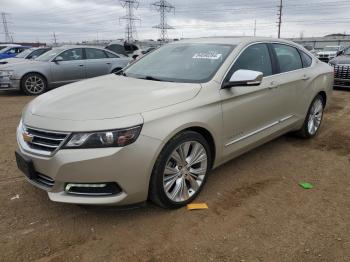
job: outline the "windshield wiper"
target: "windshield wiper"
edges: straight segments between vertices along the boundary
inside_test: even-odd
[[[156,81],[170,82],[174,82],[172,81],[166,80],[157,78],[152,76],[146,76],[143,78],[141,79]]]

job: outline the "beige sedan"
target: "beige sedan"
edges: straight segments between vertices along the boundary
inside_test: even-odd
[[[270,140],[289,132],[295,132],[305,138],[313,138],[319,130],[324,110],[330,101],[333,82],[333,68],[318,60],[302,47],[292,42],[267,38],[204,38],[178,42],[161,47],[118,73],[74,83],[40,96],[31,102],[25,109],[17,131],[18,149],[16,153],[17,164],[32,184],[47,191],[51,200],[59,202],[82,204],[125,205],[151,200],[162,207],[174,208],[182,206],[194,200],[203,187],[210,171],[237,156]]]

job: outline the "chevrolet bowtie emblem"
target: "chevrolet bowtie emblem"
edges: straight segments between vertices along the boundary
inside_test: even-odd
[[[33,136],[29,135],[29,134],[25,132],[23,133],[22,134],[23,140],[26,142],[32,142],[33,140]]]

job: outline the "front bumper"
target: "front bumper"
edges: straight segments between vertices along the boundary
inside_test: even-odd
[[[120,148],[84,149],[62,149],[56,152],[53,156],[49,157],[40,156],[32,154],[24,150],[19,146],[19,152],[26,158],[32,160],[35,170],[39,173],[53,180],[54,182],[52,187],[47,187],[33,180],[27,178],[29,182],[38,187],[47,191],[50,199],[57,202],[80,204],[105,205],[127,205],[142,202],[147,200],[148,194],[149,181],[155,159],[161,144],[160,140],[140,135],[136,142],[126,147]],[[65,190],[67,183],[110,183],[115,182],[121,189],[121,192],[115,195],[109,196],[81,196],[68,193]]]
[[[20,80],[14,79],[12,79],[6,76],[5,77],[1,76],[0,76],[0,91],[15,90],[20,90]]]

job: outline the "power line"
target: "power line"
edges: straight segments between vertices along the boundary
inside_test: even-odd
[[[277,21],[278,27],[278,38],[280,38],[281,33],[282,17],[283,4],[283,0],[280,0],[280,5],[278,7],[278,15],[277,13],[278,19],[278,23]]]
[[[170,13],[173,10],[175,13],[175,7],[168,2],[164,0],[160,0],[160,1],[155,2],[151,5],[160,13],[160,24],[157,25],[152,28],[155,28],[160,29],[160,38],[163,43],[167,41],[168,39],[167,30],[169,29],[173,29],[175,28],[167,24],[166,15],[166,13]]]
[[[8,25],[9,22],[8,22],[7,18],[9,14],[4,12],[1,13],[3,27],[4,29],[5,38],[5,42],[13,43],[13,38],[9,30]]]
[[[121,6],[126,9],[126,15],[120,18],[122,20],[126,20],[125,37],[126,41],[129,42],[133,42],[136,37],[137,33],[135,25],[135,21],[141,21],[141,19],[134,16],[134,9],[137,9],[139,5],[139,1],[135,0],[120,0]]]

